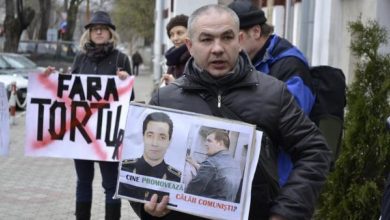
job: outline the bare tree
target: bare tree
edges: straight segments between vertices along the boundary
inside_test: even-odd
[[[140,1],[136,0],[117,0],[115,4],[114,13],[114,20],[118,30],[122,36],[126,36],[133,40],[134,39],[133,35],[139,36],[145,38],[146,42],[152,42],[154,34],[154,20],[153,20],[155,8],[155,0],[144,0]]]
[[[6,14],[4,22],[5,35],[4,52],[16,52],[18,48],[19,43],[22,32],[29,26],[35,15],[35,11],[30,7],[23,8],[23,0],[16,0],[16,17],[15,14],[15,5],[13,0],[6,0]]]
[[[47,32],[49,25],[51,10],[51,0],[39,0],[40,10],[41,15],[40,20],[40,28],[38,34],[38,39],[41,40],[46,40],[47,38]]]
[[[63,37],[63,40],[70,41],[74,40],[73,39],[74,30],[75,30],[77,16],[79,7],[83,0],[70,0],[69,5],[67,9],[67,29]]]

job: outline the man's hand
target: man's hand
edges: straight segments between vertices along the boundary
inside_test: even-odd
[[[51,73],[55,72],[55,67],[49,66],[48,66],[43,73],[45,76],[49,76]]]
[[[194,160],[191,156],[187,156],[186,159],[186,161],[190,164],[197,170],[200,168],[200,164]]]
[[[116,74],[121,80],[125,80],[129,75],[126,71],[120,68],[118,68]]]
[[[168,200],[169,202],[169,198],[167,195],[163,196],[163,197],[160,203],[157,203],[158,194],[153,194],[150,201],[144,205],[144,210],[149,214],[156,217],[162,217],[168,214],[171,211],[167,208]]]
[[[166,86],[167,85],[171,83],[176,79],[170,74],[165,73],[165,75],[164,73],[161,79],[161,82],[165,82]]]

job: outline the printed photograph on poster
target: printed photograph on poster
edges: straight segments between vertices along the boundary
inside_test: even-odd
[[[129,77],[123,81],[116,76],[107,75],[67,74],[50,74],[48,77],[43,74],[30,74],[28,84],[27,106],[26,115],[26,129],[25,156],[41,156],[80,159],[106,161],[117,161],[119,154],[117,154],[119,145],[118,138],[124,129],[129,104],[132,90],[134,83],[134,77]]]
[[[250,189],[248,182],[250,178],[250,167],[255,159],[250,153],[255,147],[255,126],[241,122],[158,107],[132,103],[129,108],[123,143],[121,164],[116,196],[134,201],[143,202],[149,201],[154,194],[158,194],[158,202],[165,195],[169,196],[169,207],[176,210],[206,217],[219,217],[228,214],[228,219],[236,219],[244,216],[246,199],[243,199]]]
[[[9,140],[10,130],[9,111],[8,98],[6,89],[4,83],[0,83],[0,156],[5,156],[9,154]]]

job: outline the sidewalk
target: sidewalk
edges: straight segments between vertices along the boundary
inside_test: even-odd
[[[16,121],[16,125],[11,126],[10,131],[10,154],[6,157],[0,157],[0,219],[15,220],[27,219],[29,220],[42,219],[53,220],[51,219],[61,220],[74,219],[75,204],[76,176],[72,159],[24,157],[24,152],[25,130],[25,116],[24,112],[19,112]],[[93,184],[93,197],[92,214],[91,219],[96,220],[104,219],[104,193],[101,184],[100,168],[95,163],[95,178]],[[145,68],[136,79],[135,84],[135,101],[141,101],[148,102],[150,97],[153,86],[151,70]],[[138,219],[126,200],[122,200],[122,219]]]

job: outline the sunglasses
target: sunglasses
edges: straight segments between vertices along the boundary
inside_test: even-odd
[[[101,31],[99,32],[107,31],[110,29],[106,26],[93,26],[90,28],[91,32],[96,32]]]

